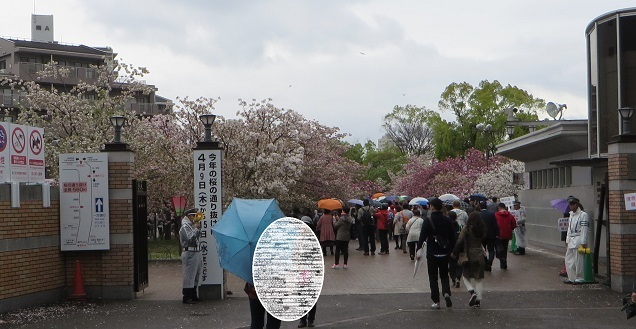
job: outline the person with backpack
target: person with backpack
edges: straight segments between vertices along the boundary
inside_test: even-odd
[[[363,205],[358,211],[358,219],[360,220],[362,227],[362,240],[364,253],[365,257],[369,255],[369,251],[371,251],[371,255],[375,255],[376,246],[375,237],[376,224],[375,221],[375,209],[371,207],[368,199],[363,200]]]
[[[449,258],[455,244],[455,233],[451,224],[451,220],[442,214],[443,203],[440,199],[434,198],[428,204],[433,208],[430,217],[423,224],[417,246],[419,251],[426,243],[426,253],[429,281],[431,293],[431,298],[434,302],[430,307],[434,309],[440,309],[440,294],[438,282],[438,277],[442,285],[442,291],[445,301],[447,307],[452,307],[451,293],[449,281]]]
[[[379,255],[384,255],[389,254],[389,244],[388,240],[389,224],[389,217],[388,206],[387,204],[383,204],[378,212],[376,212],[376,218],[379,237],[380,243],[380,251]]]

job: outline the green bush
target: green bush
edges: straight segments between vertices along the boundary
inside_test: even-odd
[[[161,239],[148,239],[148,256],[149,260],[168,259],[180,259],[180,247],[178,239],[163,240]]]

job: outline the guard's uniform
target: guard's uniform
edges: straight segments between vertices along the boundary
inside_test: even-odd
[[[583,244],[587,245],[587,236],[589,225],[588,215],[578,207],[576,212],[570,212],[570,217],[566,241],[567,247],[565,258],[565,263],[569,281],[576,283],[584,283],[584,256],[578,252],[578,248]]]
[[[198,301],[196,290],[199,284],[199,278],[202,268],[202,257],[199,245],[199,238],[201,233],[200,229],[196,228],[187,216],[182,219],[182,224],[179,232],[180,242],[182,249],[181,257],[183,274],[183,303],[190,303]]]
[[[516,252],[521,255],[525,254],[525,249],[527,245],[526,238],[526,212],[524,207],[520,207],[520,209],[515,209],[511,211],[516,220],[517,226],[514,231],[515,235],[515,242],[517,246],[518,250]]]

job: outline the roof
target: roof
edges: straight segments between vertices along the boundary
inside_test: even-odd
[[[524,162],[529,162],[549,158],[556,157],[563,154],[575,152],[588,149],[588,120],[562,120],[558,123],[497,145],[497,153],[506,157]]]
[[[30,41],[14,39],[8,39],[7,40],[13,42],[16,48],[29,48],[43,50],[61,51],[73,53],[78,53],[96,55],[104,55],[111,54],[113,50],[106,50],[110,48],[99,48],[91,47],[83,45],[76,45],[62,44],[54,42],[46,42]]]

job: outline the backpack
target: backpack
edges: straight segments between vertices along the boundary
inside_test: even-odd
[[[370,210],[370,206],[366,211],[364,208],[362,208],[363,212],[360,220],[363,225],[367,225],[369,226],[374,224],[373,221],[373,217]]]
[[[433,237],[433,243],[436,243],[439,251],[443,251],[445,253],[450,254],[453,246],[450,245],[450,241],[445,237],[437,234],[437,230],[436,229],[432,219],[430,217],[426,219],[428,219],[432,227],[434,232]]]

